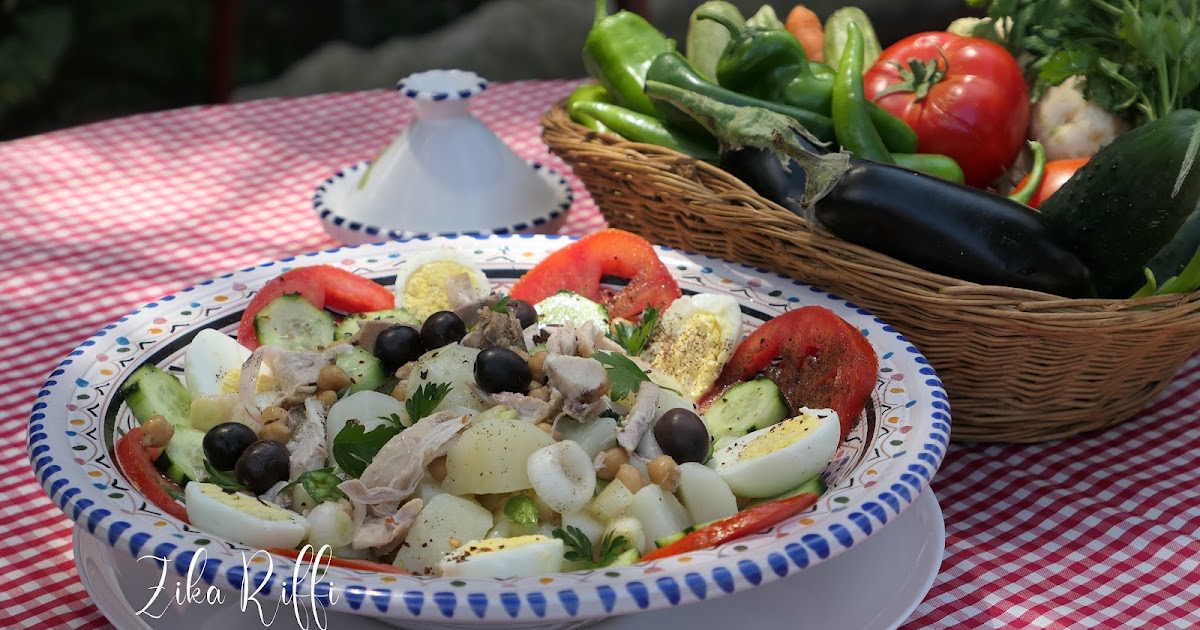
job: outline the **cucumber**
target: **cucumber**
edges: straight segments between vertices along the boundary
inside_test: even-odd
[[[593,321],[603,330],[607,330],[609,325],[607,312],[604,306],[581,295],[568,291],[561,291],[540,301],[534,306],[542,325],[555,325],[570,324],[581,325],[587,321]]]
[[[769,379],[758,379],[737,384],[730,388],[709,406],[703,417],[713,440],[727,436],[739,437],[782,421],[788,414],[788,408],[777,385]]]
[[[421,322],[407,310],[402,308],[356,313],[346,317],[335,327],[335,339],[341,339],[353,336],[359,330],[361,322],[370,320],[385,321],[398,324],[408,324],[420,328]]]
[[[137,420],[142,423],[155,414],[163,415],[170,424],[176,427],[191,428],[191,410],[192,396],[180,380],[173,375],[153,365],[146,364],[137,368],[121,386],[121,391],[129,408]]]
[[[383,385],[387,375],[382,363],[375,355],[365,349],[355,346],[351,346],[351,351],[337,354],[335,362],[350,378],[352,382],[346,393],[350,394],[365,390],[373,390]]]
[[[254,318],[254,324],[259,342],[264,345],[274,345],[291,351],[316,350],[326,347],[334,340],[336,325],[332,314],[317,308],[298,294],[285,294],[268,303]]]
[[[718,521],[708,521],[686,527],[672,534],[656,539],[655,544],[657,548],[663,548],[702,528]]]
[[[1200,202],[1200,167],[1195,163],[1200,145],[1200,111],[1177,110],[1122,135],[1100,150],[1057,191],[1040,205],[1039,210],[1093,273],[1099,297],[1124,298],[1134,293],[1144,282],[1143,268],[1171,241]]]
[[[825,35],[824,52],[825,62],[837,71],[848,36],[849,23],[853,22],[858,26],[862,36],[864,49],[863,68],[870,68],[882,53],[881,45],[869,18],[862,9],[852,6],[847,6],[835,10],[825,21]]]
[[[208,475],[204,465],[205,459],[202,444],[205,433],[189,427],[176,427],[173,435],[156,463],[163,469],[168,478],[181,485],[191,481],[203,481],[207,479]]]
[[[636,564],[640,559],[640,554],[638,550],[634,548],[631,548],[621,553],[610,563],[605,567],[611,567],[626,566]]]
[[[795,488],[778,495],[771,497],[754,500],[747,504],[746,509],[752,507],[773,501],[789,498],[805,493],[812,493],[821,496],[828,488],[820,475],[816,475]]]
[[[1197,206],[1184,222],[1170,242],[1157,252],[1147,265],[1153,274],[1158,285],[1161,285],[1171,278],[1179,275],[1200,248],[1200,206]]]

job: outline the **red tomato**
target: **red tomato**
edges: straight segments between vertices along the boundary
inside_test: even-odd
[[[186,523],[190,523],[186,508],[175,500],[174,496],[182,496],[182,489],[159,472],[153,462],[152,450],[142,444],[142,428],[134,427],[117,442],[115,453],[117,462],[132,487],[144,496],[152,504],[168,514]]]
[[[358,276],[347,270],[327,265],[293,268],[268,281],[255,295],[243,313],[237,332],[238,341],[252,350],[259,345],[254,325],[254,318],[262,308],[275,299],[285,294],[299,294],[318,308],[328,308],[345,313],[352,313],[383,310],[393,308],[395,298],[392,291],[367,278]]]
[[[322,566],[340,567],[364,571],[370,571],[394,574],[411,574],[409,572],[389,564],[363,560],[332,557],[326,554],[322,556],[321,561]],[[300,560],[301,550],[281,548],[269,548],[264,550],[269,553],[289,558],[295,560]],[[303,558],[310,563],[315,560],[315,555],[310,548]]]
[[[878,359],[872,346],[858,330],[829,310],[818,306],[806,306],[782,314],[764,323],[740,344],[710,390],[702,397],[698,406],[703,410],[732,385],[755,378],[776,360],[780,358],[778,384],[792,414],[802,407],[832,409],[838,413],[841,424],[841,438],[845,439],[853,423],[863,410],[876,382]]]
[[[652,551],[641,557],[640,561],[648,561],[707,548],[743,537],[772,527],[814,505],[819,496],[813,493],[803,493],[796,496],[769,502],[746,510],[701,528],[666,546]]]
[[[1085,164],[1090,158],[1086,157],[1051,161],[1046,163],[1044,178],[1041,185],[1035,193],[1030,202],[1031,207],[1036,208],[1071,178],[1075,172]],[[1023,189],[1028,182],[1028,176],[1018,185],[1017,190]]]
[[[649,242],[635,234],[616,229],[608,229],[589,234],[552,253],[526,273],[513,286],[510,292],[512,298],[521,299],[533,304],[562,290],[568,290],[604,304],[611,318],[634,320],[650,305],[663,310],[682,293],[680,288]],[[602,289],[601,281],[604,276],[615,276],[629,281],[625,288],[614,294]]]
[[[948,155],[962,167],[967,185],[981,187],[994,182],[1014,160],[1025,139],[1030,119],[1030,107],[1028,91],[1020,66],[1007,50],[991,41],[943,32],[928,32],[910,36],[887,48],[864,76],[865,96],[905,120],[918,134],[920,152]]]

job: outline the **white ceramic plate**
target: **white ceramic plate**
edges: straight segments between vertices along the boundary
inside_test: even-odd
[[[751,325],[802,305],[824,305],[862,331],[879,353],[880,367],[871,401],[824,474],[830,490],[810,510],[770,530],[714,548],[630,566],[507,580],[460,579],[389,575],[336,568],[298,586],[335,611],[408,620],[430,627],[496,626],[551,627],[622,614],[675,607],[748,591],[810,569],[868,540],[891,523],[924,491],[942,461],[949,435],[949,407],[939,379],[920,353],[892,328],[860,308],[802,283],[735,263],[664,249],[658,253],[685,291],[731,294],[742,306],[744,322]],[[410,241],[319,252],[230,273],[154,302],[102,329],[64,359],[39,392],[30,418],[28,450],[34,473],[52,500],[75,522],[125,556],[153,555],[166,558],[171,570],[184,576],[202,548],[208,561],[197,568],[202,585],[234,592],[244,584],[264,585],[263,595],[276,599],[293,591],[291,562],[278,558],[270,565],[262,555],[246,560],[255,551],[206,534],[162,513],[131,488],[111,462],[114,437],[136,424],[119,396],[119,385],[144,361],[179,371],[187,344],[200,328],[232,330],[257,287],[287,268],[321,263],[336,265],[385,283],[412,254],[445,247],[476,262],[501,289],[543,257],[567,243],[566,237],[502,236]]]
[[[932,492],[927,491],[889,527],[851,551],[811,569],[735,597],[718,599],[681,608],[616,617],[588,626],[594,630],[660,630],[664,628],[734,628],[745,622],[746,610],[754,610],[755,625],[765,628],[803,627],[828,629],[891,630],[901,625],[924,598],[937,574],[944,554],[945,531],[940,508]],[[78,526],[74,532],[75,561],[83,584],[100,610],[120,630],[190,630],[206,628],[225,630],[260,630],[263,626],[252,608],[244,614],[232,599],[224,605],[192,604],[148,607],[152,590],[162,575],[149,564],[118,554]],[[326,627],[332,630],[373,630],[387,627],[382,622],[358,616],[331,612]],[[283,608],[270,627],[274,630],[300,628],[290,608]]]

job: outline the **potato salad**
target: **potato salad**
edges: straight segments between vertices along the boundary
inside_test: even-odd
[[[621,565],[710,546],[764,529],[810,506],[824,488],[821,476],[875,384],[876,358],[857,330],[819,306],[797,309],[749,329],[736,300],[723,294],[683,294],[648,243],[633,234],[608,229],[564,246],[511,285],[494,284],[474,263],[448,248],[411,256],[390,288],[331,266],[295,267],[263,286],[244,313],[236,337],[212,329],[196,333],[183,358],[183,380],[148,363],[134,371],[121,390],[139,425],[121,439],[116,456],[131,483],[164,511],[203,530],[249,547],[283,553],[306,545],[328,546],[336,560],[354,568],[472,578],[508,578]],[[793,340],[803,337],[820,351],[806,354]],[[600,282],[613,276],[628,280],[623,286]]]

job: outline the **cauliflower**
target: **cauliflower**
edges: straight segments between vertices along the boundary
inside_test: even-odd
[[[1048,89],[1039,101],[1033,104],[1030,129],[1030,139],[1041,143],[1045,148],[1047,160],[1054,160],[1089,157],[1116,137],[1129,129],[1128,124],[1085,99],[1082,90],[1082,78],[1073,77],[1062,84]]]

